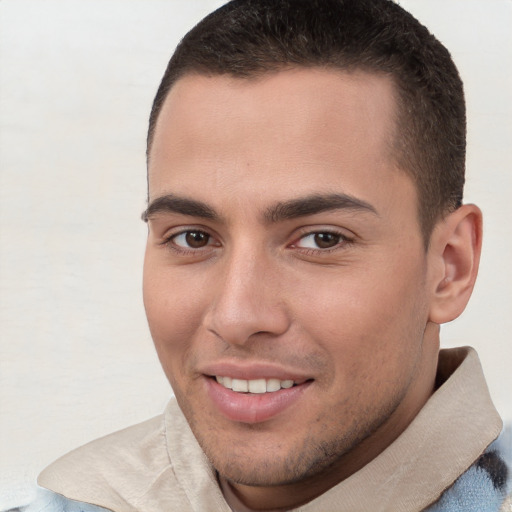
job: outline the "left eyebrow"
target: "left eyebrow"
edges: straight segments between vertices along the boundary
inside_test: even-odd
[[[362,200],[346,194],[329,194],[325,195],[317,194],[292,200],[277,204],[267,209],[264,216],[266,221],[273,223],[307,216],[333,210],[348,210],[372,213],[379,216],[377,210],[370,204]]]
[[[213,220],[218,220],[219,217],[215,210],[205,203],[184,197],[181,197],[169,194],[157,198],[151,202],[146,210],[142,213],[141,217],[144,222],[147,222],[153,216],[160,213],[175,213],[183,215],[196,217]]]

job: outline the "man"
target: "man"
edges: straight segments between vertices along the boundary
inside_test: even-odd
[[[60,459],[41,474],[38,483],[54,493],[44,496],[63,510],[89,510],[89,504],[113,511],[228,510],[376,511],[503,510],[510,505],[499,418],[489,398],[476,353],[467,348],[439,352],[439,325],[459,316],[468,302],[477,274],[482,235],[480,209],[462,202],[465,149],[465,111],[461,80],[447,50],[402,8],[388,0],[235,0],[212,14],[187,34],[169,63],[152,108],[148,137],[148,239],[144,271],[144,303],[156,349],[175,394],[164,415],[92,443]]]

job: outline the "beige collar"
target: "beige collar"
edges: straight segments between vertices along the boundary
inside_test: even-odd
[[[382,511],[405,512],[420,511],[436,500],[483,452],[486,448],[500,433],[502,426],[501,420],[491,401],[477,354],[473,349],[467,347],[440,351],[438,381],[446,381],[434,394],[402,435],[374,460],[356,473],[311,502],[296,509],[302,512],[333,510],[352,512]],[[177,407],[168,408],[166,415],[168,449],[172,460],[179,461],[176,474],[193,505],[199,510],[206,496],[212,496],[212,488],[218,489],[214,473],[197,444],[191,449],[191,443],[175,436],[176,430],[183,433],[188,431],[183,415],[178,414]],[[203,460],[205,470],[201,472],[197,470],[198,458]]]

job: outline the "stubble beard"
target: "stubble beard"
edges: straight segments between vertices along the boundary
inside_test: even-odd
[[[261,445],[252,453],[248,447],[250,442],[241,447],[231,444],[228,448],[227,443],[217,442],[218,436],[213,428],[209,428],[209,432],[205,434],[196,422],[195,415],[190,408],[185,407],[184,413],[195,437],[215,470],[225,479],[235,484],[258,487],[284,486],[318,480],[328,473],[335,471],[355,448],[373,435],[391,416],[401,402],[402,396],[395,396],[391,401],[383,405],[376,414],[375,410],[345,415],[355,419],[348,425],[341,422],[331,429],[330,435],[322,439],[310,434],[297,446],[282,455],[278,455],[280,444],[262,449]],[[253,436],[257,443],[258,434],[265,429],[264,425],[246,425],[247,439]],[[372,419],[364,422],[364,418]]]

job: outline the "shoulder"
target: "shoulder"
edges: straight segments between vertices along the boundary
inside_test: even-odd
[[[167,448],[164,416],[162,415],[93,441],[65,455],[46,468],[38,477],[38,485],[76,502],[83,506],[82,502],[100,505],[108,510],[141,511],[141,501],[147,501],[147,497],[153,493],[161,494],[162,487],[166,488],[164,494],[179,499],[182,492],[176,479]],[[63,511],[82,512],[81,508],[64,508]],[[88,512],[89,508],[82,511]]]
[[[131,467],[140,469],[142,464],[150,458],[152,465],[163,466],[169,463],[165,447],[165,437],[163,417],[158,416],[149,420],[103,437],[93,441],[72,451],[58,459],[44,470],[38,477],[38,484],[44,487],[59,485],[70,485],[71,476],[79,472],[81,477],[92,479],[91,483],[98,478],[110,480],[115,479],[121,469],[129,471]],[[85,485],[82,479],[80,486]]]

